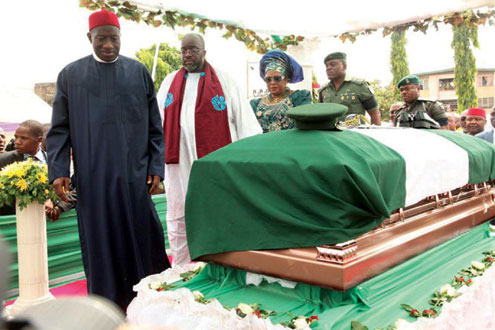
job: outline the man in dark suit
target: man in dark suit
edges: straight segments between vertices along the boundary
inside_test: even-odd
[[[32,158],[45,164],[47,164],[46,153],[42,151],[40,145],[43,138],[43,128],[42,124],[34,120],[27,120],[19,125],[14,134],[15,142],[14,141],[15,150],[0,154],[0,169],[12,163],[25,160],[29,158]]]
[[[20,124],[16,130],[14,135],[15,141],[15,150],[2,153],[0,153],[0,170],[6,166],[15,162],[21,161],[32,158],[44,164],[47,164],[46,152],[42,151],[40,145],[43,138],[43,128],[42,124],[34,120],[27,120]],[[9,206],[11,207],[4,207],[0,208],[0,215],[15,214],[15,207]]]

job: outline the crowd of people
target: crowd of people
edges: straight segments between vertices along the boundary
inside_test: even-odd
[[[32,157],[49,166],[49,179],[61,201],[56,204],[46,203],[46,214],[55,221],[61,213],[77,205],[78,223],[83,262],[87,280],[88,292],[106,297],[125,309],[134,296],[132,286],[145,276],[163,271],[170,266],[165,250],[163,230],[150,196],[163,179],[167,200],[167,232],[170,244],[173,264],[180,265],[190,262],[187,244],[185,220],[185,202],[190,171],[194,161],[230,143],[257,134],[294,128],[294,122],[286,115],[289,109],[312,102],[311,92],[306,90],[290,90],[288,84],[304,81],[302,66],[291,56],[280,50],[269,51],[260,60],[260,76],[267,85],[268,95],[249,101],[230,75],[207,61],[205,41],[200,34],[186,33],[181,42],[182,68],[167,76],[156,94],[149,71],[141,63],[120,54],[120,25],[116,15],[105,10],[90,14],[87,37],[93,48],[93,53],[66,66],[59,74],[50,128],[46,135],[46,126],[31,120],[21,123],[14,134],[14,150],[5,153],[5,133],[0,128],[0,168],[10,163]],[[493,144],[493,130],[484,131],[486,120],[485,109],[471,108],[458,117],[446,111],[440,103],[419,98],[421,83],[417,76],[407,75],[397,85],[403,100],[389,107],[392,126],[457,130],[457,124],[464,134],[474,135]],[[348,109],[347,115],[369,115],[372,125],[382,125],[378,103],[367,81],[346,78],[347,61],[345,53],[334,52],[325,57],[324,63],[329,81],[319,91],[318,102],[344,104]],[[495,127],[495,108],[490,113],[491,124]]]

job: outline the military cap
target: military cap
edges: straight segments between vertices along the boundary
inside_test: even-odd
[[[342,52],[335,52],[327,55],[324,60],[324,65],[327,61],[332,60],[339,59],[346,60],[346,54]]]
[[[420,80],[417,76],[413,75],[408,75],[404,77],[397,83],[397,87],[400,88],[401,86],[413,84],[416,85],[420,85]]]
[[[308,104],[296,107],[293,108],[287,111],[287,116],[295,121],[295,127],[299,129],[308,130],[323,130],[336,129],[335,125],[339,117],[343,116],[349,110],[346,106],[334,103],[319,103],[315,104]]]

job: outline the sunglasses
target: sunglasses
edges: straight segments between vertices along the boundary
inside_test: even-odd
[[[285,77],[286,76],[274,76],[272,77],[265,77],[264,80],[266,83],[271,83],[272,81],[272,80],[277,83],[281,82]]]

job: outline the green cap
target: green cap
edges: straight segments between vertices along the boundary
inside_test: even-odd
[[[324,64],[326,64],[326,62],[330,60],[341,59],[346,60],[346,54],[342,52],[335,52],[327,55],[324,60]]]
[[[308,130],[325,130],[336,129],[335,126],[339,117],[343,116],[349,110],[346,106],[334,103],[318,103],[316,104],[308,104],[296,107],[293,108],[287,111],[287,116],[290,118],[295,120],[295,127],[299,129]]]
[[[400,88],[401,86],[413,84],[416,85],[420,85],[420,78],[414,75],[408,75],[404,77],[397,83],[397,87]]]

